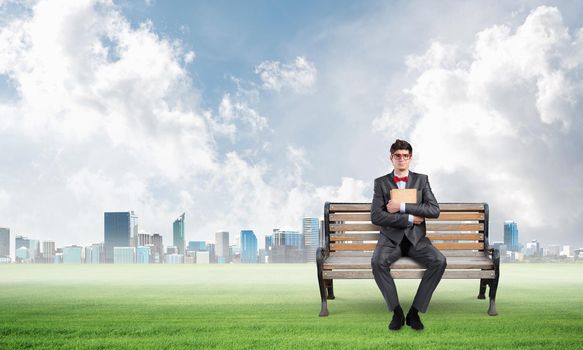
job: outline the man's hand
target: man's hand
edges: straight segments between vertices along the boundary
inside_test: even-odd
[[[423,217],[415,216],[413,216],[413,223],[415,224],[419,224],[423,223],[424,219]]]
[[[396,213],[400,212],[400,202],[389,200],[388,204],[386,205],[388,213]]]

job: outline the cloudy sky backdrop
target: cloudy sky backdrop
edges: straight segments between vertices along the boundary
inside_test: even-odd
[[[583,245],[583,6],[577,2],[497,1],[403,2],[305,1],[282,2],[259,1],[131,1],[0,1],[0,226],[35,239],[56,241],[58,246],[99,242],[103,240],[103,211],[136,211],[142,231],[164,234],[166,245],[171,243],[172,220],[186,211],[186,240],[214,240],[214,231],[253,229],[260,240],[274,228],[301,229],[302,216],[322,216],[324,201],[371,201],[373,179],[393,170],[387,159],[388,147],[397,137],[411,141],[415,152],[411,170],[427,174],[439,202],[489,202],[491,210],[491,230],[494,240],[502,240],[503,220],[517,220],[522,243],[536,238],[544,244]]]

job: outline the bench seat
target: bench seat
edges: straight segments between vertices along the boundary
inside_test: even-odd
[[[323,266],[324,270],[328,269],[332,270],[339,269],[366,269],[371,270],[371,257],[357,257],[331,256],[325,260]],[[463,257],[449,256],[451,257],[447,257],[447,270],[456,269],[494,269],[494,263],[487,256]],[[425,269],[423,266],[413,260],[409,257],[402,257],[391,265],[391,270],[398,269]]]

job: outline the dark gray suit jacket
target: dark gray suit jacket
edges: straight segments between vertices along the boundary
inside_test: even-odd
[[[418,204],[407,203],[405,206],[405,213],[388,213],[386,206],[390,198],[390,189],[399,189],[394,181],[394,170],[390,173],[374,180],[374,193],[371,208],[371,219],[372,223],[381,227],[381,233],[398,244],[399,244],[405,234],[417,250],[431,242],[426,237],[426,223],[414,224],[408,222],[408,215],[410,214],[426,218],[437,218],[440,213],[439,205],[431,189],[427,175],[413,172],[409,170],[408,181],[405,188],[417,188],[417,194]]]

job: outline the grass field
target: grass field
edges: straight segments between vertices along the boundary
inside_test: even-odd
[[[129,266],[97,265],[0,265],[0,349],[155,349],[240,348],[299,349],[316,348],[353,349],[357,348],[388,349],[583,349],[583,264],[503,264],[497,300],[498,317],[486,315],[488,300],[477,300],[478,281],[442,280],[435,293],[427,313],[421,314],[426,330],[417,333],[407,326],[398,332],[388,332],[387,326],[390,316],[374,280],[335,280],[336,299],[329,302],[330,317],[318,318],[320,305],[315,266],[311,264],[269,265],[137,265]],[[405,312],[409,307],[420,280],[396,280],[400,299]]]

